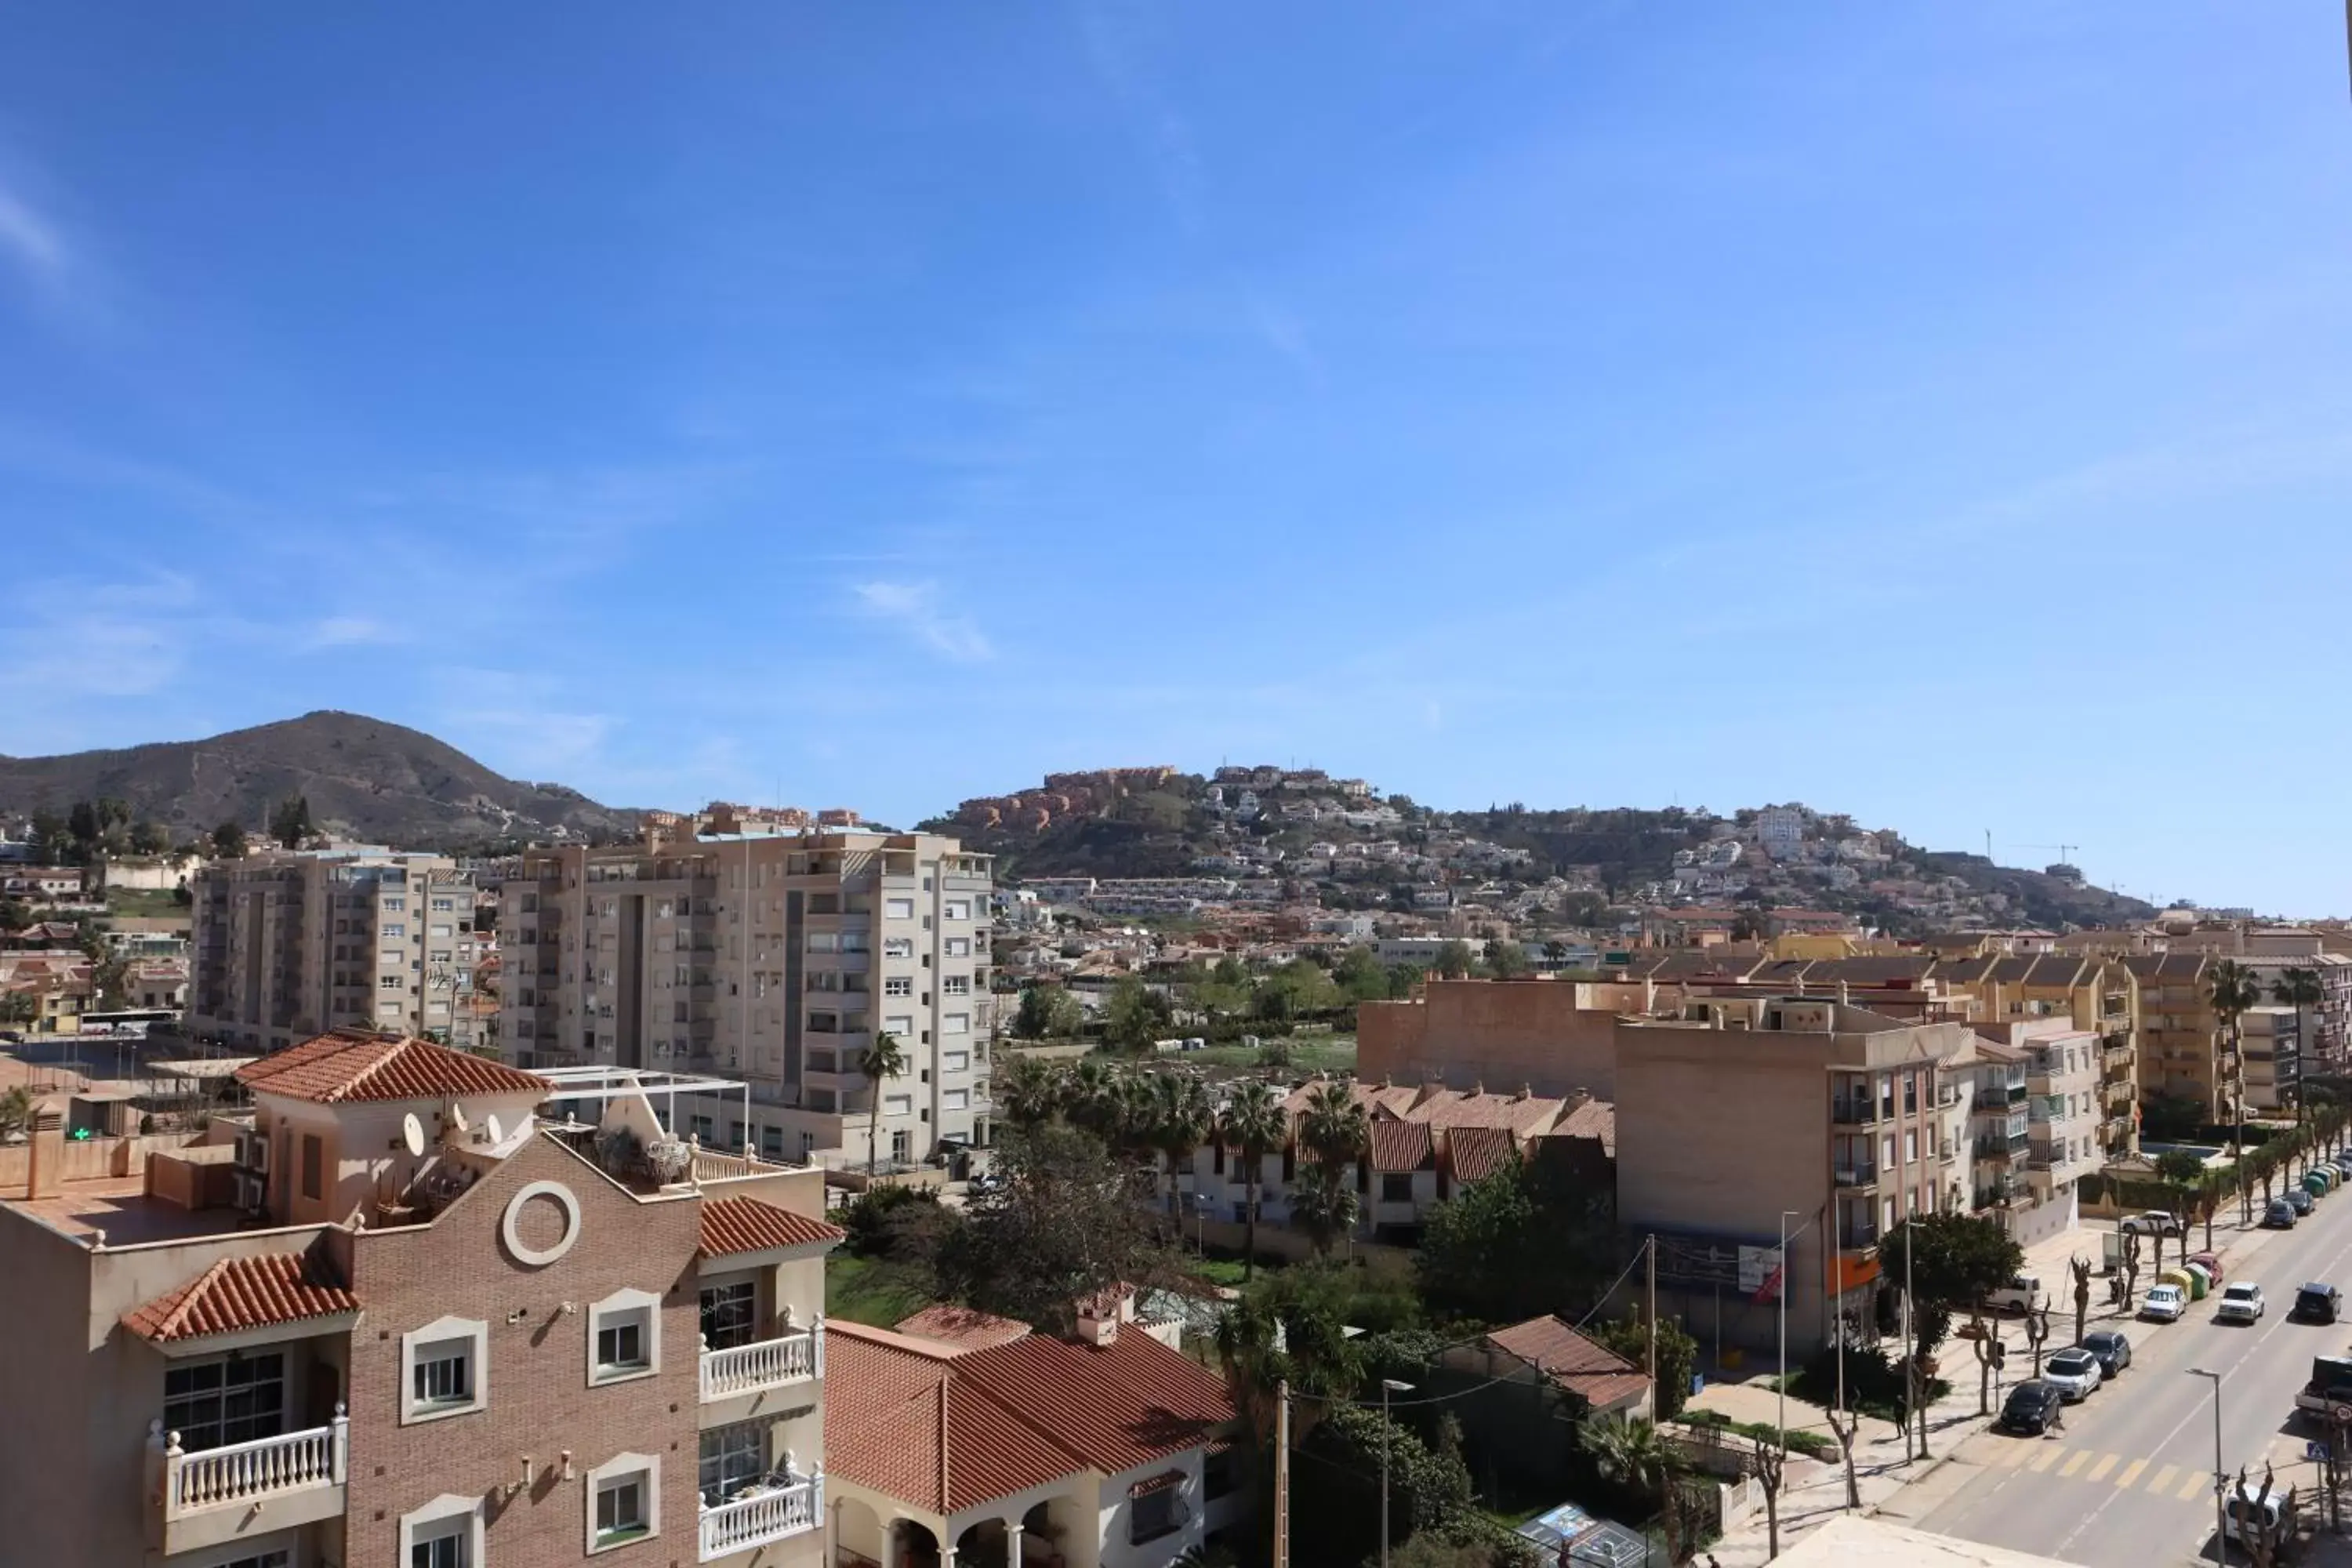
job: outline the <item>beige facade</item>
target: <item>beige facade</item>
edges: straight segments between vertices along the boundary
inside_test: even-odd
[[[193,931],[186,1026],[198,1037],[258,1051],[278,1050],[330,1028],[358,1026],[464,1039],[469,1010],[463,1005],[478,956],[472,880],[446,857],[375,850],[331,850],[263,854],[205,866],[191,883]]]
[[[2140,1023],[2140,1080],[2144,1096],[2160,1094],[2191,1102],[2211,1121],[2225,1121],[2236,1115],[2240,1099],[2239,1065],[2207,990],[2211,960],[2201,952],[2127,955],[2122,960],[2138,984],[2137,1011]]]
[[[1647,994],[1643,985],[1534,980],[1509,982],[1430,980],[1412,1000],[1362,1003],[1358,1009],[1358,1073],[1366,1079],[1413,1083],[1434,1080],[1458,1089],[1482,1082],[1499,1089],[1526,1085],[1541,1094],[1571,1095],[1581,1089],[1605,1100],[1612,1094],[1617,1013],[1643,1009]]]
[[[2135,1153],[2138,1146],[2137,1105],[2140,1092],[2139,985],[2129,967],[2117,956],[2052,952],[2028,955],[1993,955],[1944,965],[1938,977],[1949,994],[1968,1000],[1972,1019],[1995,1030],[2055,1019],[2098,1036],[2097,1140],[2106,1156],[2118,1159]]]
[[[1781,1229],[1790,1236],[1785,1275],[1791,1358],[1826,1343],[1833,1311],[1864,1328],[1871,1321],[1880,1238],[1908,1214],[1966,1205],[1969,1106],[1957,1068],[1970,1058],[1971,1031],[1958,1023],[1908,1024],[1826,999],[1743,1000],[1691,1004],[1687,1019],[1624,1019],[1616,1026],[1617,1206],[1620,1226],[1634,1239],[1659,1237],[1659,1304],[1704,1342],[1763,1348],[1777,1337]]]
[[[637,846],[530,850],[501,896],[501,1048],[511,1061],[539,1067],[600,1065],[721,1074],[751,1086],[750,1119],[712,1117],[704,1141],[791,1159],[837,1150],[848,1163],[883,1162],[924,1160],[948,1142],[988,1142],[988,1054],[992,1027],[990,909],[993,888],[990,857],[965,853],[953,837],[845,830],[693,836],[679,819],[658,821]],[[881,1116],[856,1060],[879,1031],[895,1037],[908,1065],[881,1089]]]

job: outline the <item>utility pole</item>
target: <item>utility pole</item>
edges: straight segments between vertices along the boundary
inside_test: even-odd
[[[1651,1383],[1653,1399],[1656,1399],[1657,1368],[1656,1240],[1654,1232],[1646,1239],[1648,1321],[1647,1373]]]
[[[1288,1384],[1286,1378],[1277,1384],[1276,1447],[1274,1533],[1272,1568],[1289,1568],[1288,1531],[1290,1469],[1290,1397]]]
[[[1388,1568],[1390,1552],[1390,1456],[1392,1430],[1390,1414],[1391,1394],[1395,1392],[1411,1392],[1415,1385],[1396,1380],[1384,1378],[1381,1384],[1382,1436],[1381,1496],[1381,1568]]]

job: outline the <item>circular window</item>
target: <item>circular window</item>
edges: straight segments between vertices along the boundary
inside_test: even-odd
[[[518,1261],[529,1267],[544,1267],[562,1258],[577,1240],[581,1225],[579,1206],[573,1194],[559,1182],[539,1181],[528,1184],[515,1194],[504,1211],[500,1233],[507,1250]]]

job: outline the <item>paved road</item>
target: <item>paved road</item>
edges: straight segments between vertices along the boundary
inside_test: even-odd
[[[2305,1279],[2331,1279],[2352,1292],[2352,1189],[2326,1199],[2294,1232],[2271,1235],[2249,1256],[2242,1276],[2261,1281],[2270,1300],[2267,1316],[2253,1327],[2220,1326],[2202,1302],[2177,1324],[2119,1324],[2134,1342],[2135,1363],[2116,1382],[2069,1409],[2064,1434],[2035,1441],[1989,1431],[1969,1439],[1927,1486],[1916,1521],[1925,1529],[2000,1546],[2050,1554],[2094,1568],[2139,1568],[2211,1560],[2214,1437],[2211,1383],[2186,1373],[2194,1365],[2221,1372],[2222,1452],[2229,1470],[2291,1451],[2296,1461],[2279,1477],[2308,1488],[2316,1468],[2302,1460],[2304,1427],[2291,1422],[2294,1394],[2304,1385],[2315,1353],[2342,1353],[2352,1342],[2352,1318],[2331,1328],[2288,1322],[2294,1289]]]

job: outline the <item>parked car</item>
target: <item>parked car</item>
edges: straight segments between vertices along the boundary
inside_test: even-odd
[[[2240,1281],[2226,1287],[2216,1309],[2216,1321],[2253,1323],[2264,1314],[2266,1305],[2261,1285],[2252,1282]]]
[[[2225,1281],[2221,1261],[2217,1254],[2210,1251],[2192,1253],[2185,1261],[2200,1266],[2206,1272],[2210,1285],[2218,1286]]]
[[[2068,1403],[2080,1402],[2097,1387],[2104,1378],[2099,1360],[2085,1348],[2070,1348],[2048,1356],[2043,1363],[2042,1380],[2056,1389]]]
[[[2139,1310],[2139,1317],[2160,1321],[2176,1321],[2184,1315],[2188,1300],[2187,1293],[2179,1285],[2160,1284],[2149,1289],[2144,1297]]]
[[[2056,1388],[2047,1382],[2030,1380],[2017,1385],[2008,1395],[1997,1424],[2001,1429],[2037,1436],[2044,1434],[2057,1418],[2064,1398]]]
[[[2160,1236],[2169,1238],[2181,1237],[2186,1231],[2181,1216],[2166,1211],[2151,1210],[2126,1218],[2118,1226],[2123,1232],[2149,1236]]]
[[[2296,1489],[2291,1484],[2272,1485],[2265,1495],[2263,1482],[2241,1480],[2229,1499],[2223,1529],[2228,1541],[2242,1541],[2252,1526],[2275,1542],[2284,1534],[2292,1534],[2298,1504]]]
[[[2292,1229],[2296,1222],[2297,1213],[2292,1205],[2284,1199],[2273,1199],[2267,1205],[2261,1225],[2267,1228]]]
[[[2021,1275],[2012,1279],[2008,1285],[1990,1292],[1985,1300],[1988,1308],[1996,1310],[2031,1311],[2048,1304],[2049,1300],[2038,1277]]]
[[[2131,1364],[2131,1345],[2126,1336],[2116,1331],[2095,1331],[2084,1336],[2081,1346],[2097,1360],[2104,1381],[2113,1379]]]
[[[2322,1282],[2307,1282],[2299,1288],[2290,1313],[2293,1320],[2333,1324],[2340,1317],[2342,1296],[2337,1287]]]
[[[2280,1199],[2291,1206],[2299,1217],[2313,1213],[2315,1201],[2311,1194],[2301,1185],[2291,1185],[2283,1192]]]

